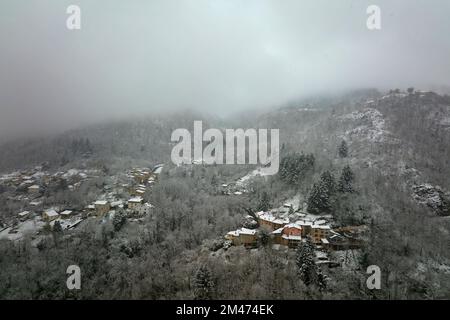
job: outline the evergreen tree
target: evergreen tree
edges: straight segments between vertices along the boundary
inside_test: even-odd
[[[321,174],[320,183],[323,184],[323,188],[327,190],[328,195],[331,196],[336,192],[337,187],[336,182],[334,176],[329,170],[325,171]]]
[[[317,281],[317,270],[316,265],[314,261],[314,246],[309,238],[307,238],[306,241],[301,242],[297,248],[296,257],[296,263],[298,270],[298,274],[300,278],[307,287]]]
[[[211,271],[206,265],[202,265],[197,271],[195,275],[194,282],[193,287],[194,285],[194,298],[197,300],[209,300],[213,298],[214,283],[212,279]]]
[[[354,179],[354,175],[350,167],[348,165],[343,168],[338,184],[338,190],[343,193],[349,192],[350,193],[354,191],[352,184]]]
[[[125,224],[126,220],[124,213],[122,210],[118,210],[115,214],[113,219],[112,221],[113,227],[116,232],[120,230],[124,224]]]
[[[332,207],[331,202],[330,195],[329,191],[323,182],[319,180],[319,183],[314,184],[312,188],[307,201],[308,211],[313,214],[317,214],[326,213],[330,212]]]
[[[270,236],[268,232],[263,228],[258,232],[258,242],[260,245],[264,247],[268,245],[270,241]]]
[[[319,288],[319,290],[323,290],[326,289],[326,285],[327,277],[323,274],[321,269],[319,268],[321,267],[316,266],[317,274],[317,285]]]
[[[314,167],[315,161],[315,157],[311,154],[307,155],[295,153],[294,154],[290,154],[282,158],[280,162],[279,176],[281,180],[287,183],[293,185],[299,185],[309,172],[311,172]]]
[[[62,228],[62,227],[59,221],[55,221],[54,225],[53,226],[53,232],[57,233],[61,233],[63,231]]]
[[[270,208],[270,199],[268,193],[265,191],[264,191],[261,196],[258,207],[257,209],[260,211],[268,211]]]
[[[346,158],[348,155],[348,148],[347,144],[345,140],[343,140],[340,145],[338,149],[339,156],[342,158]]]

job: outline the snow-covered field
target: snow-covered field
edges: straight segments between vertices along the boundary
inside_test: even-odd
[[[259,176],[260,177],[264,177],[270,175],[261,168],[258,168],[241,178],[236,181],[236,185],[240,187],[245,187],[251,180],[251,179]]]

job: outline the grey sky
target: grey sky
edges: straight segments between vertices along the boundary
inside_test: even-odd
[[[316,92],[361,87],[428,87],[432,85],[450,85],[450,0],[371,0],[310,1],[292,0],[129,0],[1,0],[0,8],[0,136],[5,137],[42,130],[69,128],[83,123],[179,108],[189,108],[224,114],[250,108],[264,107],[281,104],[291,99]],[[79,32],[66,30],[66,9],[69,4],[78,4],[82,11],[82,28]],[[380,5],[382,12],[382,30],[370,32],[366,27],[366,7],[371,4]]]

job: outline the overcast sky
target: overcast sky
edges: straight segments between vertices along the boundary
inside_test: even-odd
[[[309,0],[128,0],[1,0],[0,9],[0,134],[3,138],[40,130],[70,128],[84,123],[153,112],[190,108],[212,113],[224,114],[251,108],[274,106],[311,93],[359,87],[428,87],[432,85],[450,85],[450,0],[338,0]],[[66,28],[66,7],[75,3],[81,7],[81,30],[71,31]],[[381,7],[382,30],[368,31],[366,9],[371,3]]]

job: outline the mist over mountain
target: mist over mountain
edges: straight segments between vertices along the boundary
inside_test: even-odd
[[[449,85],[448,78],[450,46],[447,37],[450,27],[447,16],[450,4],[445,0],[435,0],[432,5],[423,5],[423,1],[381,0],[376,4],[382,9],[382,30],[369,30],[366,26],[368,1],[343,0],[338,3],[323,0],[317,1],[221,1],[136,1],[131,5],[115,0],[104,4],[99,1],[81,0],[77,2],[82,14],[81,30],[67,30],[66,25],[66,9],[72,1],[31,0],[27,1],[6,0],[1,3],[0,36],[2,47],[0,54],[0,134],[2,140],[42,133],[47,134],[101,121],[122,119],[131,116],[151,115],[160,111],[192,109],[209,114],[228,115],[235,112],[272,107],[307,96],[365,87],[375,87],[381,89],[419,87],[425,90]]]

